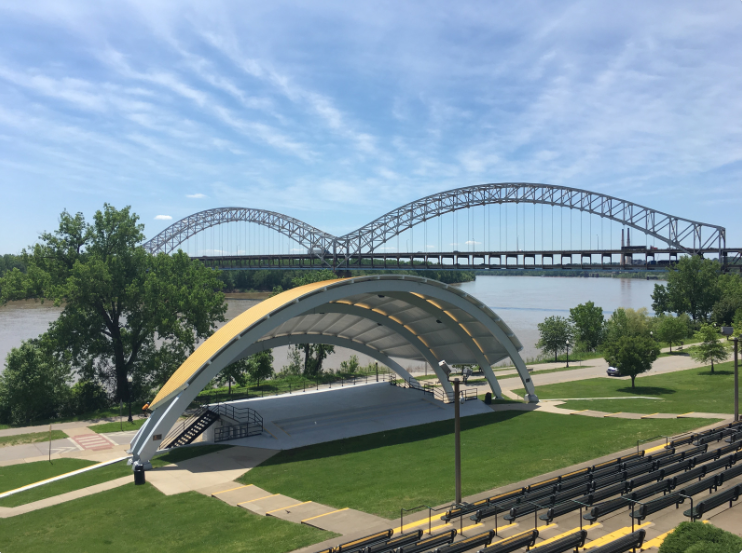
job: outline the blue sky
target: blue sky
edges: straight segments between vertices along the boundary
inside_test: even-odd
[[[332,233],[343,234],[397,206],[433,192],[487,182],[524,181],[572,186],[607,193],[681,216],[727,226],[729,245],[742,245],[742,124],[742,4],[739,0],[586,2],[267,2],[103,2],[51,0],[0,4],[0,253],[14,253],[34,242],[41,231],[54,229],[61,210],[91,214],[106,201],[118,207],[129,205],[140,215],[150,238],[175,220],[202,209],[232,205],[270,209],[294,216]]]

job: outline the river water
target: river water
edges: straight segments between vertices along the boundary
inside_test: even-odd
[[[524,359],[535,358],[539,352],[535,346],[538,339],[537,324],[553,314],[568,317],[570,308],[589,300],[603,308],[606,318],[618,307],[651,309],[651,294],[656,282],[638,279],[510,276],[478,276],[475,281],[461,284],[461,289],[481,300],[501,317],[515,333],[524,345],[524,349],[521,353]],[[23,340],[34,338],[45,331],[49,323],[57,318],[60,309],[48,303],[42,304],[28,300],[0,307],[0,369],[4,369],[4,361],[11,348],[19,346]],[[229,299],[228,304],[227,321],[259,302],[255,300],[239,300]],[[331,368],[335,368],[354,352],[336,347],[336,354],[330,356],[325,363]],[[278,370],[287,363],[287,348],[277,348],[274,352],[274,367]],[[418,368],[415,363],[403,361],[402,366]],[[359,355],[360,362],[365,363],[371,360]]]

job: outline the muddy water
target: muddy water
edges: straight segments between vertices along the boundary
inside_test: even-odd
[[[512,329],[524,345],[523,358],[531,358],[538,354],[535,344],[538,340],[537,324],[550,315],[569,316],[569,308],[591,300],[603,308],[607,316],[618,307],[651,308],[651,295],[655,282],[635,279],[585,278],[554,278],[518,276],[509,277],[479,276],[476,281],[462,284],[461,289],[478,298],[496,312]],[[48,303],[43,304],[29,301],[9,304],[0,308],[0,358],[3,369],[5,359],[11,348],[19,346],[23,340],[34,338],[47,329],[49,323],[57,318],[61,310]],[[226,319],[229,320],[260,302],[255,300],[229,299]],[[326,360],[327,366],[337,368],[341,361],[348,359],[354,352],[341,348],[336,348],[336,353]],[[287,364],[287,348],[277,348],[274,352],[274,367],[278,370]],[[415,367],[423,365],[402,360],[403,367]],[[369,358],[359,355],[362,363],[371,362]]]

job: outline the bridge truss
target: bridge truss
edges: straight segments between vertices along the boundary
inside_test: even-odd
[[[480,206],[511,204],[530,204],[572,209],[598,216],[637,230],[666,244],[665,249],[691,255],[712,251],[718,252],[720,260],[726,253],[726,233],[724,227],[699,222],[672,215],[618,198],[590,191],[554,185],[527,183],[496,183],[459,188],[427,196],[402,206],[343,236],[336,237],[294,218],[275,212],[249,208],[231,207],[212,209],[197,213],[178,221],[144,244],[145,249],[153,253],[169,253],[175,250],[187,239],[209,228],[227,223],[243,221],[257,224],[277,231],[303,247],[309,256],[327,267],[350,267],[352,260],[377,256],[383,245],[407,230],[443,215]]]

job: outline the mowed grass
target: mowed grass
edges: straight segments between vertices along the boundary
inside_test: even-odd
[[[270,553],[283,553],[323,541],[336,535],[311,527],[253,514],[244,509],[230,506],[220,500],[194,492],[165,496],[150,485],[136,486],[132,484],[44,509],[5,519],[0,527],[0,541],[3,553],[95,553],[103,551],[114,553],[128,553],[141,550],[182,553],[212,551],[223,553],[251,552]]]
[[[0,499],[0,507],[14,507],[95,485],[129,475],[133,479],[131,466],[127,466],[125,460],[117,463],[99,468],[25,491]],[[0,473],[5,472],[7,477],[9,472],[12,480],[12,469],[16,469],[25,465],[15,465],[0,469]],[[48,464],[46,460],[37,463]],[[35,480],[26,484],[38,481],[39,480]],[[61,459],[53,462],[58,463]]]
[[[12,446],[33,443],[46,442],[50,440],[55,440],[67,438],[67,434],[60,430],[52,430],[52,432],[41,432],[21,434],[9,436],[0,437],[0,447]]]
[[[87,427],[91,430],[97,433],[110,433],[131,430],[138,430],[145,423],[147,419],[142,418],[133,420],[130,424],[127,419],[119,422],[113,422],[94,425]]]
[[[241,477],[240,482],[259,486],[271,493],[281,493],[302,501],[313,501],[339,508],[348,507],[390,518],[398,516],[401,508],[409,508],[423,504],[438,505],[454,499],[454,441],[452,420],[320,444],[281,452]],[[509,411],[462,418],[462,491],[465,496],[488,490],[635,446],[638,440],[646,440],[661,435],[673,435],[708,424],[713,421],[692,419],[650,420],[603,419],[532,412]]]
[[[0,500],[0,507],[14,507],[95,485],[126,476],[133,478],[132,468],[124,461],[99,468],[9,496]],[[58,459],[51,462],[43,461],[0,468],[0,492],[7,491],[95,464],[94,462],[75,459]],[[206,445],[180,448],[154,458],[151,462],[154,468],[184,461],[203,455],[230,448],[230,445]]]
[[[733,363],[727,362],[715,366],[714,374],[706,367],[662,374],[636,377],[636,387],[632,390],[630,378],[596,378],[537,387],[536,393],[540,399],[626,397],[647,396],[661,399],[648,399],[568,401],[560,407],[568,409],[582,410],[587,409],[610,412],[659,413],[671,413],[682,414],[690,412],[733,413],[734,389]],[[525,390],[515,390],[515,393],[524,394]]]

